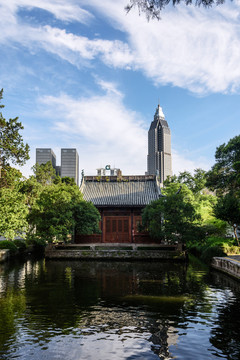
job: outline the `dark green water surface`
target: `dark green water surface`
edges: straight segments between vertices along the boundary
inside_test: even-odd
[[[212,271],[195,260],[188,264],[160,262],[149,263],[145,262],[91,262],[69,261],[48,261],[44,259],[0,265],[0,360],[20,359],[25,360],[78,360],[89,359],[98,360],[169,359],[187,360],[228,359],[240,360],[240,283],[220,273]]]

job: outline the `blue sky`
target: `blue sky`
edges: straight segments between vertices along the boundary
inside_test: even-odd
[[[23,138],[31,146],[30,159],[21,170],[28,177],[35,162],[35,148],[40,147],[52,147],[60,165],[60,149],[66,147],[78,148],[80,160],[80,169],[84,169],[85,174],[91,175],[96,173],[96,168],[109,164],[122,169],[123,174],[144,174],[147,169],[147,132],[159,101],[171,129],[172,143],[173,173],[202,167],[207,171],[213,164],[216,147],[240,133],[240,1],[228,2],[221,6],[205,9],[192,6],[167,7],[162,13],[162,20],[149,22],[135,10],[126,15],[124,8],[129,0],[0,0],[0,88],[4,88],[3,113],[6,118],[18,116],[24,125]]]

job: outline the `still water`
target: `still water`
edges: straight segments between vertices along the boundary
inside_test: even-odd
[[[85,359],[102,360],[165,359],[191,360],[220,359],[240,360],[240,283],[220,273],[212,271],[193,258],[188,265],[161,262],[147,263],[58,261],[42,260],[0,265],[0,360],[20,359],[25,360],[81,360]]]

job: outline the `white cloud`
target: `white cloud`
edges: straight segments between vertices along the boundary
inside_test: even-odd
[[[210,169],[213,164],[208,160],[210,159],[206,159],[202,157],[195,157],[195,159],[194,160],[190,159],[189,155],[184,153],[184,149],[182,153],[177,152],[176,150],[172,149],[172,162],[173,174],[178,175],[180,171],[181,172],[186,171],[193,173],[195,169],[200,168],[206,170],[206,171]]]
[[[129,64],[133,63],[133,56],[127,44],[118,40],[90,39],[85,36],[76,35],[63,29],[58,28],[50,25],[41,26],[36,24],[32,25],[24,23],[17,16],[18,10],[22,7],[27,9],[32,7],[30,0],[24,0],[17,2],[13,0],[9,0],[10,4],[0,4],[1,20],[0,30],[1,32],[0,43],[9,46],[17,44],[24,46],[30,50],[44,49],[48,52],[53,53],[73,64],[77,66],[87,65],[92,60],[99,58],[108,65],[115,67],[129,68]],[[91,17],[90,13],[82,9],[73,2],[67,3],[61,0],[53,0],[49,2],[42,0],[37,0],[34,4],[35,7],[50,11],[58,18],[62,20],[74,20],[80,22],[85,22]]]
[[[18,10],[23,7],[32,8],[32,0],[10,0],[1,4],[1,42],[9,45],[18,43],[29,48],[42,48],[57,55],[75,65],[79,67],[90,64],[93,60],[101,59],[107,66],[141,71],[157,85],[162,84],[172,84],[179,87],[186,88],[196,93],[219,92],[233,92],[239,90],[240,78],[240,2],[225,4],[213,9],[205,9],[192,6],[184,6],[168,7],[162,14],[162,20],[147,22],[144,15],[139,16],[137,11],[131,11],[127,16],[124,10],[125,1],[121,0],[117,1],[107,0],[101,3],[97,0],[81,1],[79,7],[79,2],[72,0],[68,2],[61,0],[36,0],[33,6],[49,11],[58,19],[68,21],[88,22],[93,17],[89,11],[85,10],[80,6],[86,5],[90,9],[101,12],[103,16],[107,16],[113,26],[127,35],[128,41],[124,42],[117,39],[111,40],[96,38],[91,39],[86,36],[77,35],[49,24],[45,26],[30,25],[22,22],[23,20],[18,18]]]
[[[86,37],[81,36],[77,36],[73,34],[57,28],[53,28],[49,26],[45,26],[41,31],[42,45],[47,51],[52,52],[69,61],[78,65],[81,61],[80,57],[87,60],[93,60],[98,57],[102,58],[103,61],[115,67],[128,67],[133,60],[131,53],[127,45],[117,40],[112,41],[99,39],[95,39],[91,40]],[[33,36],[32,41],[37,40],[37,37]]]
[[[105,91],[109,94],[114,94],[118,96],[119,98],[123,97],[123,95],[118,89],[116,84],[109,81],[106,81],[102,79],[97,76],[95,76],[95,80],[97,84],[101,87],[101,89]]]
[[[140,18],[137,11],[131,11],[128,15],[124,15],[122,10],[125,2],[107,0],[100,4],[97,0],[88,0],[90,4],[109,17],[112,25],[127,33],[129,41],[129,46],[134,56],[134,66],[143,72],[157,84],[172,84],[198,93],[235,91],[239,89],[240,81],[240,27],[239,23],[240,13],[240,3],[237,2],[207,9],[191,6],[179,5],[175,7],[168,6],[166,10],[162,12],[162,20],[147,22],[143,14]]]
[[[44,10],[49,12],[53,14],[57,19],[65,21],[76,21],[84,23],[87,23],[89,19],[93,17],[91,13],[85,10],[80,7],[78,1],[74,0],[68,0],[67,2],[64,0],[34,0],[34,2],[31,0],[10,0],[6,1],[2,0],[0,2],[1,10],[8,14],[8,17],[11,16],[10,21],[17,15],[18,10],[23,9],[33,9],[35,8]]]
[[[106,95],[75,99],[65,94],[58,97],[50,96],[46,96],[40,100],[48,110],[48,116],[55,118],[54,123],[55,131],[74,138],[74,140],[70,139],[68,143],[75,142],[79,151],[81,167],[85,169],[86,173],[94,174],[96,168],[109,164],[121,168],[125,174],[139,173],[143,175],[146,170],[147,136],[147,129],[144,128],[141,116],[137,113],[125,107],[122,100],[123,96],[116,88],[115,84],[98,80],[98,81],[107,91]]]

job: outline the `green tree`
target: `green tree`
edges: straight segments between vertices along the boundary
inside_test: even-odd
[[[39,183],[45,186],[46,185],[52,184],[56,176],[56,172],[52,165],[50,161],[46,162],[48,163],[42,164],[36,163],[32,168],[34,174],[36,178]]]
[[[183,184],[187,186],[188,190],[190,190],[191,198],[191,202],[194,207],[196,212],[201,219],[201,223],[202,231],[200,231],[199,235],[203,234],[216,235],[221,236],[225,233],[227,224],[226,222],[216,218],[213,212],[213,208],[217,200],[216,196],[207,193],[208,191],[206,187],[206,172],[199,168],[195,169],[193,174],[186,171],[180,172],[178,176],[174,175],[174,176],[168,178],[164,183],[165,189],[166,193],[170,191],[177,192],[177,188]]]
[[[229,140],[228,144],[223,144],[217,147],[215,155],[215,163],[211,170],[207,174],[207,181],[206,186],[211,190],[216,190],[218,196],[228,192],[233,192],[239,195],[240,189],[240,135],[239,135]]]
[[[124,8],[128,12],[132,10],[132,8],[133,8],[137,7],[140,15],[140,13],[144,13],[149,21],[151,19],[155,19],[159,20],[161,11],[163,9],[168,5],[171,4],[174,6],[184,2],[187,6],[193,4],[197,6],[210,7],[215,4],[217,5],[222,4],[226,1],[224,0],[194,0],[196,1],[190,0],[137,0],[129,0],[129,4]]]
[[[21,182],[19,186],[19,192],[23,194],[25,194],[28,207],[31,208],[36,201],[39,197],[41,192],[43,189],[43,185],[39,182],[37,180],[34,176],[30,176],[29,178]]]
[[[75,183],[74,178],[73,178],[66,176],[67,177],[62,177],[61,180],[62,182],[70,185],[75,185]]]
[[[228,223],[233,229],[234,236],[237,243],[239,246],[239,242],[237,234],[237,229],[240,224],[240,200],[232,193],[228,193],[218,198],[218,200],[215,206],[214,207],[214,213],[216,217],[220,219],[228,222]]]
[[[19,132],[23,127],[22,123],[18,121],[18,117],[12,119],[6,120],[3,116],[2,112],[0,112],[0,178],[1,176],[1,168],[6,169],[6,167],[10,165],[10,161],[14,164],[23,165],[29,158],[29,148],[28,144],[24,144],[22,137]],[[0,102],[3,94],[3,88],[0,92]],[[4,105],[0,105],[0,109],[4,107]]]
[[[2,176],[0,179],[0,188],[6,187],[7,188],[19,188],[20,184],[21,184],[22,174],[19,170],[9,166],[6,166],[2,171]]]
[[[62,182],[62,180],[60,176],[59,175],[55,175],[57,176],[53,179],[53,183],[56,185],[63,183]]]
[[[89,235],[99,233],[100,231],[99,225],[101,218],[99,211],[97,209],[92,203],[83,200],[78,202],[77,202],[75,206],[74,207],[74,211],[75,225],[76,233],[79,234]]]
[[[76,185],[74,178],[68,177],[69,176],[63,177],[62,178],[58,175],[54,178],[53,183],[56,184],[65,183],[71,185]]]
[[[24,236],[25,232],[27,231],[28,227],[27,219],[28,209],[25,196],[17,191],[16,189],[8,188],[1,188],[0,191],[0,235],[5,237],[9,240],[13,240],[17,236]]]
[[[95,208],[92,204],[88,205],[84,201],[78,187],[75,185],[70,185],[63,183],[56,185],[51,185],[44,187],[38,199],[35,201],[28,217],[29,222],[31,225],[31,232],[36,232],[36,236],[37,236],[49,242],[58,241],[67,241],[72,234],[73,236],[76,226],[80,233],[93,233],[99,221],[99,213],[95,211]]]
[[[177,183],[186,184],[189,189],[195,194],[197,195],[201,193],[201,191],[205,188],[206,182],[206,173],[203,169],[199,168],[197,168],[196,170],[195,168],[193,175],[189,172],[188,171],[180,172],[178,176],[174,175],[175,176],[170,177],[169,176],[167,180],[165,180],[164,185],[167,186],[172,183]]]
[[[164,189],[165,196],[162,197],[158,200],[153,202],[143,210],[142,219],[143,226],[147,229],[152,237],[157,238],[161,240],[165,239],[169,241],[174,241],[179,240],[184,243],[188,237],[192,234],[194,226],[193,224],[197,225],[197,222],[200,218],[194,207],[194,198],[191,192],[184,183],[180,192],[178,191],[179,187],[179,183],[174,183]]]

